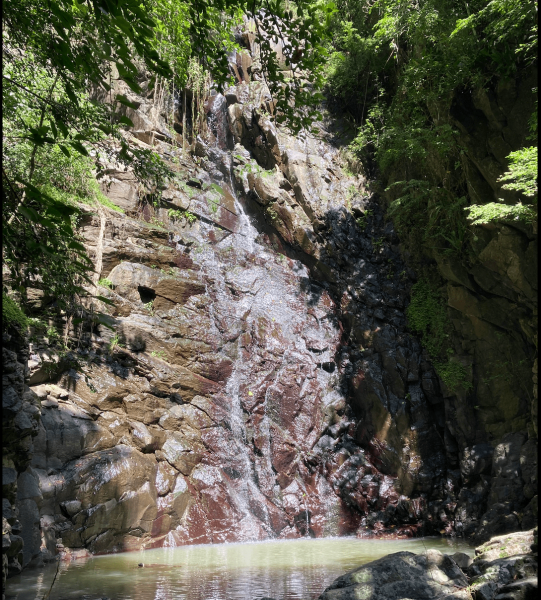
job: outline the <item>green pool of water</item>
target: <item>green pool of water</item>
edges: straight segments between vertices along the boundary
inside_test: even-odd
[[[97,600],[103,598],[114,600],[253,600],[264,597],[271,597],[277,600],[313,600],[338,576],[363,564],[394,552],[405,551],[420,553],[431,547],[450,554],[460,551],[473,555],[475,550],[462,541],[429,538],[410,540],[366,540],[351,538],[330,538],[231,544],[188,546],[102,556],[61,565],[57,578],[50,595],[50,600]],[[27,570],[21,575],[7,581],[6,600],[42,600],[49,590],[56,571],[56,564],[37,570]]]

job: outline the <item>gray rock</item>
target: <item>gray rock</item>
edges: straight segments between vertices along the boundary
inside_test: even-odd
[[[42,494],[39,485],[39,480],[30,469],[20,474],[17,483],[17,500],[34,499],[42,499]]]
[[[11,386],[3,387],[2,398],[2,406],[5,417],[14,416],[21,407],[21,400],[15,389]]]
[[[466,481],[474,476],[489,472],[492,465],[492,459],[494,452],[494,448],[488,443],[481,443],[463,450],[460,462],[460,469],[463,477]]]
[[[39,525],[40,521],[39,511],[36,502],[31,499],[26,499],[19,502],[19,506],[21,527],[21,536],[24,542],[23,553],[23,568],[40,552],[41,538]]]
[[[65,510],[69,517],[72,517],[81,511],[82,505],[80,501],[74,500],[64,502],[59,505]]]
[[[500,589],[494,600],[534,600],[538,598],[538,577],[531,577],[516,581],[509,584]]]
[[[461,552],[457,552],[450,556],[457,564],[462,570],[468,567],[473,563],[473,559],[465,553]]]
[[[11,504],[7,498],[3,498],[2,501],[2,517],[9,521],[11,519],[15,517]]]
[[[470,585],[476,599],[487,600],[524,600],[535,597],[534,592],[536,591],[538,566],[536,556],[530,553],[530,547],[533,540],[533,530],[495,537],[476,549],[476,557],[471,565],[464,569],[470,578]],[[527,582],[521,585],[521,581]]]
[[[425,553],[418,555],[408,552],[398,552],[364,565],[338,578],[320,595],[319,600],[356,600],[363,598],[374,600],[393,600],[415,598],[421,598],[425,600],[438,599],[469,600],[473,598],[467,588],[468,582],[466,577],[451,558],[436,550],[430,550]]]
[[[15,483],[17,479],[17,473],[15,469],[7,467],[2,467],[2,485],[7,486]]]
[[[523,529],[527,530],[535,527],[538,523],[538,497],[539,496],[535,495],[524,509],[521,524]]]

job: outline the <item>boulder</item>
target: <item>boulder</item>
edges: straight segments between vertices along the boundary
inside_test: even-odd
[[[537,598],[537,577],[538,569],[537,556],[531,552],[534,539],[534,530],[523,532],[519,532],[493,538],[476,549],[476,556],[471,565],[464,568],[465,573],[469,576],[470,588],[475,596],[476,600],[527,600]]]
[[[502,558],[502,554],[507,557],[515,555],[521,555],[528,554],[534,541],[534,529],[528,531],[518,532],[500,536],[492,537],[489,541],[484,543],[476,548],[476,559],[477,563],[481,559],[485,561],[491,561],[497,558]]]
[[[353,570],[337,579],[319,596],[319,600],[356,600],[362,598],[373,600],[393,600],[419,598],[426,600],[471,600],[472,596],[468,588],[468,580],[452,558],[436,550],[430,550],[425,553],[417,555],[410,552],[400,552],[391,554]]]

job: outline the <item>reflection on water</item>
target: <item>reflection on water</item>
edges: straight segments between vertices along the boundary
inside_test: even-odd
[[[472,556],[475,550],[463,542],[431,538],[390,541],[347,538],[281,541],[235,544],[188,546],[102,556],[61,566],[58,576],[50,596],[50,600],[95,600],[106,598],[113,600],[252,600],[267,596],[281,600],[301,600],[315,599],[338,576],[349,570],[393,552],[408,551],[418,553],[430,548],[436,548],[445,553],[465,552]],[[8,580],[5,600],[42,600],[49,590],[56,571],[56,564],[43,569],[25,572],[20,576]]]

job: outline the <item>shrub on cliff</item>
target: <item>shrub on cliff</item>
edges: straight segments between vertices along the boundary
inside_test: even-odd
[[[17,302],[14,300],[3,291],[2,304],[2,329],[5,330],[11,325],[15,325],[22,329],[26,327],[28,323],[27,317],[25,316]]]
[[[424,0],[414,3],[397,0],[338,0],[331,27],[332,42],[327,72],[327,90],[329,95],[354,121],[359,128],[350,148],[385,180],[395,222],[403,224],[403,240],[418,257],[422,249],[465,256],[470,249],[468,241],[474,237],[468,232],[467,207],[473,203],[473,219],[506,220],[536,218],[537,208],[531,193],[536,185],[537,174],[536,147],[515,147],[508,156],[509,170],[500,178],[503,188],[521,192],[514,204],[491,202],[490,198],[470,197],[467,167],[468,153],[452,115],[460,95],[467,99],[473,92],[494,89],[498,83],[511,80],[532,67],[537,59],[537,9],[534,3],[517,0],[483,0],[460,4],[451,0]],[[463,109],[470,112],[470,124],[475,120],[472,107]],[[532,110],[537,91],[534,87],[531,100]],[[411,236],[408,231],[419,230],[418,236]],[[485,209],[481,208],[487,201],[492,203]]]

